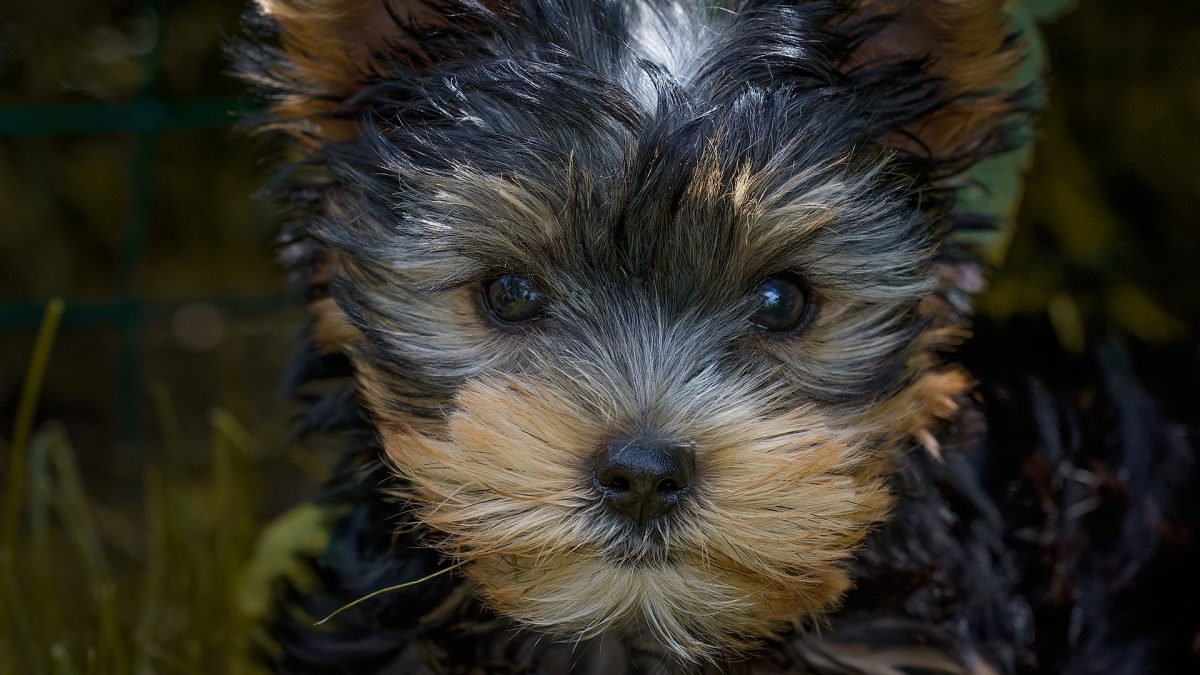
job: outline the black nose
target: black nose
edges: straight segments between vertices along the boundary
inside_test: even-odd
[[[690,447],[657,441],[615,441],[604,449],[598,457],[594,473],[596,485],[607,505],[616,512],[642,525],[671,510],[687,493],[694,477],[694,455]]]

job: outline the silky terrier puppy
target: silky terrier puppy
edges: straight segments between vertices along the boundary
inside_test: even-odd
[[[1029,633],[1038,605],[1025,594],[1036,552],[1009,553],[1010,534],[1036,518],[993,515],[1002,494],[970,463],[998,452],[981,433],[992,423],[969,394],[974,378],[953,351],[967,337],[970,306],[989,260],[977,242],[1002,233],[1010,204],[983,198],[1016,181],[1031,116],[1039,101],[1037,78],[1020,74],[1035,36],[998,0],[258,0],[248,22],[257,36],[239,49],[239,72],[270,98],[258,129],[287,140],[294,155],[273,186],[295,212],[281,249],[314,314],[293,382],[311,402],[304,426],[350,439],[351,448],[323,503],[332,523],[328,547],[311,561],[316,584],[288,584],[262,652],[281,672],[412,673],[672,672],[993,673],[1045,665],[1049,657]],[[1004,468],[1037,451],[1014,440]],[[321,626],[312,622],[383,588]]]

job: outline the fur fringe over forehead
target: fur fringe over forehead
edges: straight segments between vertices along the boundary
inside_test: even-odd
[[[1029,93],[1015,88],[1013,74],[1021,52],[1005,21],[1000,0],[811,0],[804,2],[732,2],[727,8],[689,0],[639,2],[566,0],[481,3],[468,0],[259,0],[259,12],[248,19],[267,39],[239,50],[238,71],[273,101],[270,115],[259,122],[262,130],[283,133],[319,163],[323,148],[401,125],[409,129],[501,120],[478,120],[460,106],[463,97],[509,99],[544,116],[543,130],[562,124],[568,130],[599,122],[634,125],[657,111],[685,109],[694,117],[724,115],[748,89],[801,91],[808,94],[792,102],[806,116],[812,111],[800,101],[818,95],[837,104],[841,122],[836,131],[857,143],[884,146],[907,157],[905,172],[929,182],[945,181],[977,161],[1010,147]],[[470,82],[490,74],[491,92],[470,91]],[[601,106],[600,115],[579,107],[584,94]]]
[[[811,0],[804,2],[733,2],[726,8],[689,0],[631,2],[567,0],[481,3],[468,0],[258,0],[261,14],[250,19],[276,38],[276,46],[253,45],[242,50],[238,71],[275,101],[261,128],[283,132],[308,152],[332,141],[352,140],[368,127],[385,128],[399,121],[416,126],[469,120],[454,115],[457,98],[475,95],[456,83],[481,69],[494,71],[492,97],[520,96],[527,108],[565,116],[545,123],[582,122],[587,112],[565,103],[576,93],[592,93],[626,124],[657,110],[689,106],[693,115],[720,114],[749,88],[811,90],[850,103],[842,112],[847,134],[900,150],[922,164],[929,177],[946,177],[1007,146],[1015,117],[1022,114],[1022,92],[1012,90],[1020,50],[1010,34],[997,0]],[[641,105],[623,108],[631,94]],[[445,104],[431,110],[421,102]]]
[[[921,213],[922,228],[895,222],[898,231],[878,240],[882,249],[901,241],[908,247],[934,246],[941,300],[926,304],[925,315],[958,324],[980,282],[969,251],[938,243],[948,232],[991,227],[987,216],[952,210],[953,194],[971,165],[1024,141],[1018,136],[1029,111],[1030,92],[1013,84],[1022,45],[1011,35],[998,0],[812,0],[805,2],[734,2],[722,7],[688,0],[507,2],[379,0],[263,0],[249,20],[263,39],[239,49],[238,70],[273,102],[257,128],[290,140],[306,157],[278,179],[276,189],[294,205],[298,219],[285,234],[284,258],[314,302],[326,297],[336,269],[334,248],[365,249],[392,238],[388,232],[348,231],[341,225],[375,209],[381,221],[396,220],[386,212],[429,175],[451,177],[462,168],[562,185],[564,174],[603,176],[636,168],[677,182],[720,137],[719,164],[727,177],[758,170],[760,187],[821,163],[851,172],[871,167],[879,185],[903,197]],[[332,350],[355,336],[330,302],[317,302],[318,334]],[[627,167],[634,138],[653,163]],[[647,182],[640,195],[663,199]],[[381,164],[396,172],[381,177]]]

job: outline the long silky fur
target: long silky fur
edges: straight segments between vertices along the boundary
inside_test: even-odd
[[[461,575],[387,599],[321,638],[281,621],[282,670],[316,671],[350,658],[354,672],[455,672],[460,647],[480,659],[566,671],[571,651],[539,644],[537,636],[581,642],[614,655],[609,673],[636,666],[702,670],[770,643],[776,655],[815,668],[822,657],[803,628],[830,621],[860,569],[864,541],[886,518],[905,473],[942,470],[904,459],[918,444],[935,456],[940,422],[962,415],[970,377],[942,357],[966,332],[963,303],[971,260],[944,242],[956,227],[976,226],[981,219],[954,210],[955,182],[967,168],[1014,145],[1028,93],[1009,85],[1020,51],[993,0],[740,2],[721,9],[698,2],[539,0],[493,3],[455,0],[389,5],[361,0],[261,0],[253,23],[276,37],[243,48],[239,70],[273,101],[259,129],[287,138],[305,157],[282,174],[276,191],[296,208],[284,252],[313,303],[312,362],[333,360],[353,374],[354,392],[319,400],[309,417],[365,423],[343,484],[366,471],[369,486],[344,499],[351,507],[324,571],[333,598],[368,589],[355,571],[380,584],[460,563]],[[590,482],[590,458],[606,441],[635,433],[668,438],[694,448],[700,473],[693,500],[640,533],[603,510]],[[782,337],[757,334],[747,324],[758,282],[782,271],[800,277],[816,310],[801,333]],[[520,331],[499,328],[480,311],[481,284],[508,273],[529,276],[549,299],[546,318]],[[946,636],[942,619],[925,628],[962,648],[935,650],[922,663],[961,666],[981,657],[972,634]]]

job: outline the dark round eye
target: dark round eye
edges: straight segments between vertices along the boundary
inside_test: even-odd
[[[512,275],[505,275],[488,282],[484,288],[484,303],[487,311],[497,320],[504,323],[521,323],[540,318],[544,310],[544,299],[529,278]]]
[[[758,291],[760,305],[750,319],[756,327],[765,332],[783,332],[795,329],[803,322],[808,313],[808,300],[800,283],[792,277],[784,275],[770,277],[761,282]]]

